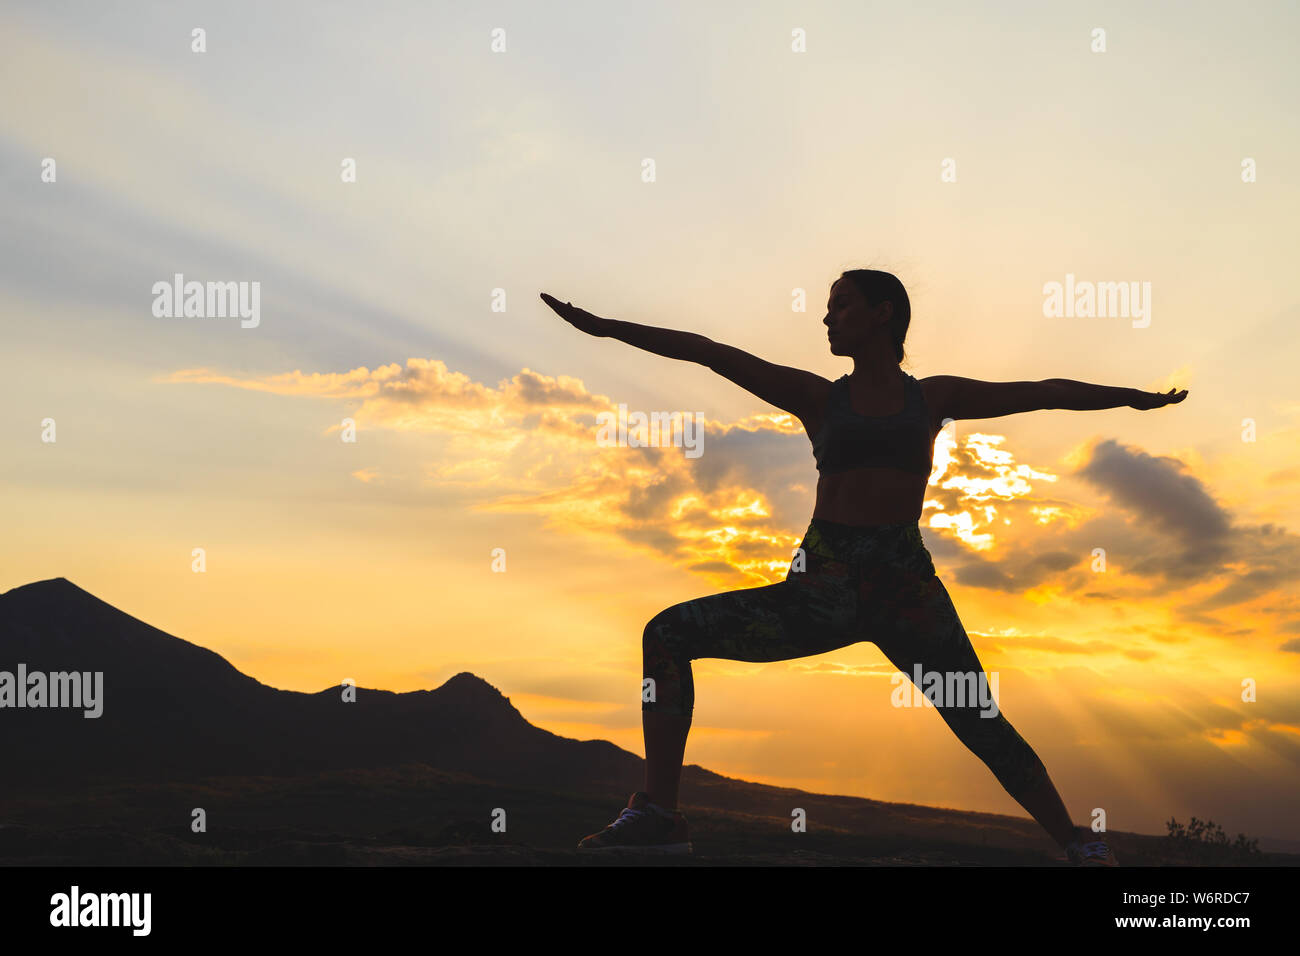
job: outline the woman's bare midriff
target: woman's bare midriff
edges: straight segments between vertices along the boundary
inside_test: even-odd
[[[844,524],[862,526],[911,522],[920,520],[928,478],[894,469],[869,467],[849,470],[821,476],[818,482],[813,517]]]
[[[929,477],[892,468],[864,467],[819,476],[813,517],[850,525],[865,526],[920,521]],[[811,441],[821,427],[821,415],[803,418],[805,430]],[[829,396],[830,383],[826,382],[818,407],[823,408]],[[932,443],[937,434],[937,425],[932,419],[929,426]],[[898,413],[902,406],[896,405],[878,414]],[[933,401],[922,381],[922,392],[928,404]],[[863,409],[860,414],[877,414]]]

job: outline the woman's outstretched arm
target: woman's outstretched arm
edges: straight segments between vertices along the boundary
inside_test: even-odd
[[[985,419],[1041,409],[1094,410],[1123,407],[1147,410],[1183,401],[1188,391],[1171,389],[1167,393],[1149,392],[1131,388],[1106,386],[1065,379],[1051,379],[1034,382],[988,382],[954,376],[932,376],[923,380],[937,419]]]
[[[600,317],[541,292],[543,301],[574,327],[591,335],[614,338],[655,354],[703,365],[734,382],[766,402],[802,418],[817,407],[817,386],[827,384],[822,377],[807,371],[770,363],[740,349],[716,342],[702,335]]]
[[[717,344],[704,336],[694,333],[661,328],[596,316],[567,302],[562,302],[546,293],[540,293],[543,301],[574,327],[589,334],[600,337],[612,337],[644,350],[675,359],[703,363]]]

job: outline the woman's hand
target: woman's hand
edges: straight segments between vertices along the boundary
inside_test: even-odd
[[[1148,410],[1181,402],[1188,394],[1186,389],[1179,391],[1172,388],[1167,393],[1147,392],[1136,390],[1132,401],[1128,403],[1130,407],[1140,410]]]
[[[576,328],[588,334],[600,337],[608,337],[611,333],[612,321],[592,314],[567,302],[561,302],[554,297],[544,292],[539,294],[544,302],[566,321]]]

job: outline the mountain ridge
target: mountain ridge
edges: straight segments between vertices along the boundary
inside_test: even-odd
[[[23,777],[67,785],[82,779],[190,779],[203,775],[299,773],[416,762],[493,779],[513,780],[547,778],[574,784],[592,776],[633,781],[642,759],[605,741],[576,741],[533,726],[497,687],[465,670],[435,688],[404,692],[356,687],[356,702],[344,702],[341,685],[307,693],[273,688],[242,672],[216,652],[159,630],[61,577],[34,582],[0,593],[0,670],[13,670],[21,661],[29,672],[104,672],[104,714],[88,720],[80,712],[16,708],[0,726],[0,747]]]
[[[310,693],[275,689],[243,673],[216,652],[159,630],[59,576],[0,592],[0,672],[24,663],[30,671],[104,671],[104,713],[92,720],[75,710],[22,708],[0,714],[0,757],[7,772],[0,805],[0,822],[0,863],[6,859],[6,840],[14,845],[10,859],[48,860],[53,840],[65,847],[57,859],[80,860],[82,837],[56,827],[101,820],[110,827],[107,844],[138,852],[161,832],[149,820],[173,819],[177,793],[186,808],[217,795],[229,808],[244,803],[269,839],[280,840],[313,805],[330,800],[335,810],[328,827],[355,827],[383,800],[401,804],[392,814],[434,829],[398,839],[399,855],[444,839],[426,804],[432,794],[446,813],[476,815],[507,800],[524,811],[538,845],[562,846],[574,833],[603,824],[581,822],[596,798],[615,800],[643,785],[644,760],[606,740],[574,740],[533,726],[498,688],[469,670],[456,673],[434,689],[400,692],[356,687],[356,703],[344,703],[340,685]],[[704,813],[718,847],[744,854],[751,843],[767,846],[789,832],[791,807],[803,807],[824,832],[823,862],[864,860],[954,862],[1050,861],[1054,848],[1034,822],[1023,818],[803,791],[734,779],[689,763],[681,776],[693,813]],[[1119,854],[1132,860],[1139,847],[1151,863],[1162,862],[1160,837],[1126,834]],[[348,861],[386,859],[358,832],[349,837]],[[390,782],[402,767],[424,767],[393,793]],[[95,859],[111,861],[116,850],[101,849]],[[294,794],[292,805],[264,793]]]
[[[0,594],[0,615],[16,605],[5,605],[6,600],[15,597],[20,610],[35,609],[46,610],[53,601],[78,600],[88,607],[104,609],[114,615],[119,615],[161,636],[211,656],[242,677],[261,686],[287,693],[300,693],[314,696],[338,692],[342,685],[330,685],[318,691],[290,691],[274,688],[241,671],[215,651],[160,629],[112,605],[64,577],[60,576],[14,587]],[[468,671],[462,671],[449,678],[437,687],[403,692],[374,688],[357,688],[373,694],[425,694],[445,691],[450,695],[485,701],[501,701],[516,713],[520,713],[500,690],[483,678]]]

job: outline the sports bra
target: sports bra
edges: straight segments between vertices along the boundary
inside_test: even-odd
[[[890,467],[928,477],[932,471],[933,437],[930,433],[928,413],[920,383],[910,375],[904,372],[904,407],[898,414],[882,416],[864,416],[853,411],[850,405],[848,374],[833,382],[823,424],[812,443],[818,471],[827,474],[862,467]]]

